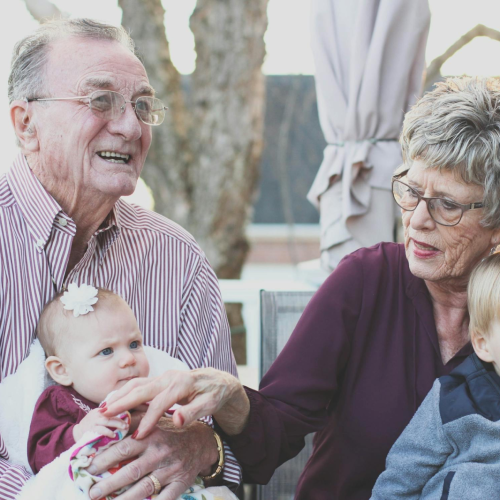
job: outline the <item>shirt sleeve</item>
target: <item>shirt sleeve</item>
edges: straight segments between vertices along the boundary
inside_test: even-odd
[[[25,483],[32,475],[23,467],[11,464],[3,458],[0,458],[0,500],[15,500],[21,491],[22,488]]]
[[[251,404],[249,421],[244,431],[237,436],[224,436],[243,469],[244,482],[267,484],[278,466],[297,455],[304,446],[306,435],[322,429],[326,423],[328,412],[334,410],[336,396],[350,353],[352,336],[355,331],[362,301],[363,283],[362,264],[356,254],[352,254],[343,260],[310,301],[289,340],[261,382],[260,392],[245,388]]]
[[[202,253],[195,258],[192,266],[193,272],[188,274],[181,310],[182,319],[179,338],[179,355],[188,365],[191,369],[203,367],[211,367],[237,375],[236,365],[232,351],[230,330],[216,275]],[[241,469],[229,446],[224,441],[225,462],[223,477],[226,482],[240,484],[242,476]],[[207,423],[212,423],[210,418]]]
[[[73,433],[73,429],[77,422],[78,416],[78,411],[72,411],[64,392],[57,386],[52,386],[43,393],[36,404],[31,424],[28,442],[28,460],[34,473],[37,474],[41,468],[51,462],[61,454],[75,444]]]
[[[373,490],[371,500],[385,500],[389,498],[397,498],[403,500],[417,500],[421,498],[422,491],[427,483],[439,470],[453,451],[452,447],[443,431],[439,408],[440,382],[436,380],[432,389],[423,402],[406,428],[391,449],[386,460],[386,469],[379,477]]]

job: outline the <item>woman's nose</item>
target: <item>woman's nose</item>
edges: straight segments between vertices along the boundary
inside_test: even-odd
[[[434,227],[435,223],[430,214],[428,208],[428,206],[425,200],[421,199],[419,203],[415,209],[410,215],[410,224],[413,229],[431,229]]]

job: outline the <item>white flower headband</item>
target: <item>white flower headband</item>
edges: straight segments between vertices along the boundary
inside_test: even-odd
[[[97,288],[83,283],[80,287],[75,283],[68,285],[68,289],[59,300],[64,304],[64,309],[72,311],[75,318],[80,315],[84,315],[91,311],[95,311],[92,305],[96,303],[98,300],[97,296],[98,292]]]

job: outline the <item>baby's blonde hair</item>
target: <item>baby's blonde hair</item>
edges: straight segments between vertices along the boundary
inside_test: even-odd
[[[490,331],[491,324],[496,320],[500,319],[500,253],[496,253],[484,259],[472,272],[468,287],[468,306],[470,317],[469,332],[471,337],[477,335],[488,336]]]
[[[86,316],[94,313],[90,312],[87,315],[74,318],[73,311],[66,310],[60,300],[65,292],[60,292],[46,305],[42,312],[36,329],[36,333],[44,350],[47,357],[59,354],[58,349],[62,343],[71,334],[70,322],[74,320],[85,320]],[[110,290],[99,288],[97,293],[98,302],[93,305],[94,310],[101,308],[111,300],[117,299],[123,301],[121,297]]]

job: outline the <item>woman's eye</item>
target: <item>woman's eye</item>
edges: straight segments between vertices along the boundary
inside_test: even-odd
[[[134,341],[130,343],[130,347],[131,349],[135,349],[139,348],[139,343],[138,341]]]
[[[100,353],[100,355],[107,356],[111,355],[113,353],[113,349],[111,348],[104,348]]]
[[[439,201],[441,202],[441,206],[446,210],[450,210],[450,211],[459,209],[459,206],[453,202],[442,199]]]

